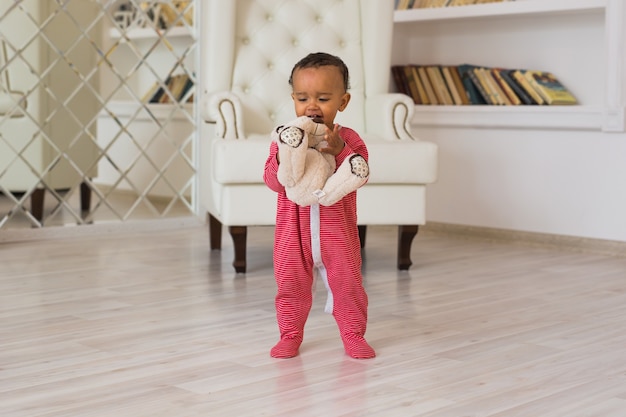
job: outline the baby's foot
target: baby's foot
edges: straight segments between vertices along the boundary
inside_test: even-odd
[[[374,350],[365,340],[363,336],[357,335],[348,335],[343,337],[343,341],[345,352],[351,357],[357,359],[367,359],[374,358],[376,355]]]
[[[285,359],[294,357],[298,355],[298,351],[302,341],[296,338],[283,338],[271,349],[270,353],[271,357],[276,358]]]

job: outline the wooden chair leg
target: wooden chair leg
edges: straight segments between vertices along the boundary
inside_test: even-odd
[[[230,226],[229,229],[233,242],[234,246],[234,258],[233,265],[237,273],[246,273],[246,250],[247,230],[247,226]]]
[[[90,211],[91,203],[92,190],[91,189],[86,182],[81,182],[80,187],[80,203],[81,211],[84,215]]]
[[[222,223],[220,221],[210,214],[208,214],[209,219],[208,224],[209,224],[209,228],[210,250],[216,250],[214,249],[221,250],[222,227]]]
[[[412,242],[418,231],[418,225],[401,225],[398,229],[398,252],[397,265],[399,270],[408,270],[412,263],[410,256]]]
[[[358,227],[358,231],[360,240],[360,246],[362,250],[365,247],[366,237],[367,226],[363,225],[359,225]]]
[[[31,212],[33,216],[41,223],[43,219],[44,205],[45,189],[43,188],[36,188],[32,193],[30,197],[31,201]]]

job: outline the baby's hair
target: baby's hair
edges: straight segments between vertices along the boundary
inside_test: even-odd
[[[349,72],[346,65],[339,57],[323,52],[319,52],[315,53],[312,53],[301,59],[294,67],[289,78],[289,85],[293,86],[293,77],[294,73],[297,69],[314,68],[318,68],[324,66],[333,66],[338,68],[343,78],[344,89],[346,90],[350,89],[349,78]]]

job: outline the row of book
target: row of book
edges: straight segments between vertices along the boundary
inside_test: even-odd
[[[127,0],[120,3],[117,9],[114,13],[114,18],[120,28],[125,29],[133,27],[148,27],[150,26],[161,29],[166,29],[174,26],[193,25],[193,6],[190,1],[175,0],[163,1],[143,1],[138,3],[133,0]]]
[[[432,105],[471,105],[475,104],[490,105],[567,105],[578,104],[577,99],[551,72],[532,70],[495,68],[466,64],[456,66],[430,65],[394,65],[391,69],[397,90],[413,98],[415,104]]]
[[[162,104],[178,102],[193,102],[193,93],[192,89],[195,84],[189,75],[185,73],[168,76],[164,82],[162,83],[158,81],[146,92],[142,99],[142,102],[153,103],[160,103]]]
[[[395,0],[395,10],[404,10],[422,8],[434,8],[466,5],[490,3],[509,1],[516,1],[514,0]]]

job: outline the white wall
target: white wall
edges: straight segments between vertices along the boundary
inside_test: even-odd
[[[440,148],[439,181],[427,189],[427,220],[455,224],[621,241],[626,241],[626,134],[579,131],[549,131],[439,128],[414,128],[417,136],[437,143]]]

